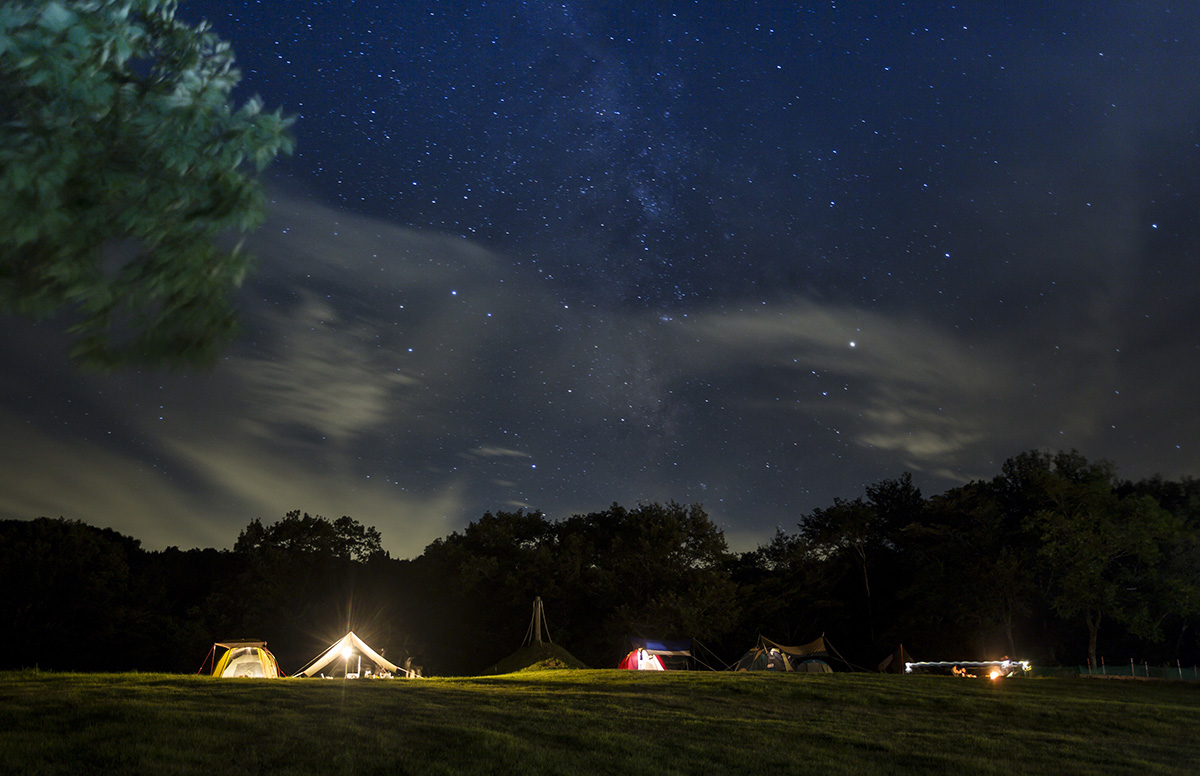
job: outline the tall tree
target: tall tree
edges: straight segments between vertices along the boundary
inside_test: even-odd
[[[1165,509],[1172,513],[1179,522],[1180,530],[1165,547],[1161,573],[1156,580],[1160,588],[1155,599],[1170,603],[1159,613],[1159,619],[1174,635],[1162,656],[1189,659],[1194,662],[1200,659],[1200,479],[1185,477],[1177,481],[1164,480],[1160,475],[1150,479],[1124,485],[1122,492],[1151,496]]]
[[[975,632],[970,634],[984,656],[998,657],[1001,650],[990,640],[990,634],[997,630],[1003,638],[1003,651],[1012,657],[1018,654],[1015,635],[1018,619],[1028,614],[1037,590],[1030,569],[1036,559],[1030,542],[1007,524],[994,488],[990,483],[974,481],[930,499],[925,523],[911,532],[916,551],[911,567],[923,618],[942,617],[942,629],[949,630],[950,623]],[[961,645],[964,635],[956,635]]]
[[[1089,464],[1076,454],[1060,454],[1054,458],[1054,467],[1046,486],[1051,505],[1034,514],[1030,526],[1040,538],[1040,555],[1045,559],[1053,579],[1052,605],[1064,617],[1082,616],[1088,631],[1088,659],[1096,663],[1098,632],[1107,617],[1121,623],[1138,636],[1154,637],[1157,629],[1152,592],[1161,561],[1161,543],[1178,533],[1179,522],[1150,496],[1133,494],[1122,497],[1116,491],[1111,465]]]
[[[861,497],[848,501],[835,496],[833,505],[826,508],[817,508],[800,523],[800,536],[817,547],[817,551],[825,556],[828,563],[837,556],[849,560],[857,572],[861,586],[868,629],[873,640],[875,635],[872,596],[872,571],[876,555],[885,549],[884,538],[880,531],[876,513]]]
[[[260,520],[254,520],[240,533],[233,550],[243,566],[237,583],[221,590],[210,605],[229,614],[225,625],[233,630],[228,636],[265,638],[280,648],[274,651],[284,665],[297,665],[350,627],[369,640],[372,628],[387,617],[390,602],[382,600],[371,584],[377,575],[369,573],[371,564],[388,560],[379,532],[348,517],[331,520],[295,510],[273,524],[264,526]]]
[[[552,637],[592,666],[616,661],[625,635],[705,638],[731,628],[737,616],[735,589],[728,567],[731,558],[723,535],[698,505],[667,504],[642,504],[631,510],[614,504],[606,511],[574,516],[554,524],[537,512],[489,513],[463,530],[431,544],[415,562],[425,619],[436,643],[440,670],[458,672],[482,669],[516,648],[528,622],[529,606],[534,596],[542,596],[550,618]]]
[[[229,95],[240,78],[231,49],[203,23],[191,27],[176,18],[177,0],[33,0],[0,4],[0,311],[43,318],[66,310],[75,316],[73,358],[85,368],[108,369],[131,363],[174,366],[211,365],[237,330],[231,295],[247,271],[248,257],[238,249],[219,246],[218,237],[227,230],[249,230],[264,217],[264,196],[255,175],[281,152],[290,152],[289,120],[278,112],[264,113],[257,97],[235,109]]]
[[[923,500],[919,489],[913,485],[910,474],[905,473],[899,479],[882,481],[866,488],[866,496],[849,501],[835,497],[832,507],[815,509],[799,523],[800,536],[830,560],[843,560],[853,567],[861,583],[868,635],[873,642],[876,638],[876,600],[879,592],[874,575],[887,567],[897,554],[896,537],[909,525],[920,521],[923,508]]]
[[[131,561],[142,552],[137,540],[75,521],[41,518],[29,521],[0,520],[0,622],[7,637],[0,641],[0,668],[43,667],[64,670],[94,670],[137,667],[130,648],[146,635],[130,633],[133,612],[142,602],[131,595]]]
[[[779,528],[770,542],[740,556],[733,568],[733,575],[738,585],[741,604],[740,624],[729,645],[731,649],[743,649],[761,634],[789,644],[801,643],[832,627],[831,622],[847,607],[837,587],[838,575],[823,550],[797,534],[789,534]]]
[[[591,594],[590,602],[605,631],[600,635],[610,644],[618,644],[624,635],[710,638],[732,627],[737,616],[736,589],[729,571],[732,559],[723,534],[698,503],[686,507],[672,502],[640,504],[630,511],[614,503],[607,511],[569,518],[560,525],[559,534],[565,543],[570,536],[581,540],[574,548],[585,549],[586,555],[574,557],[589,567],[577,585]]]
[[[566,613],[556,606],[561,599],[556,572],[555,527],[540,511],[488,512],[461,531],[432,542],[412,564],[409,615],[421,625],[424,658],[431,669],[439,673],[469,673],[483,670],[519,647],[529,620],[530,604],[537,595],[546,599],[554,627],[551,636],[557,640],[563,635],[559,629]]]

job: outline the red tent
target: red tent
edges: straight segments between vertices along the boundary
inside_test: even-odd
[[[639,648],[634,650],[627,654],[618,667],[619,669],[665,671],[665,666],[658,655],[651,654],[644,649]]]

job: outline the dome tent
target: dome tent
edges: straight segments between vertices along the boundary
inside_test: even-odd
[[[277,678],[282,675],[275,657],[266,647],[266,641],[230,641],[215,643],[210,651],[210,656],[215,655],[216,648],[222,648],[227,651],[215,662],[212,671],[212,676],[226,678]]]
[[[638,636],[631,636],[626,638],[631,649],[618,667],[624,669],[649,670],[664,670],[689,670],[696,659],[694,655],[693,639],[679,639],[673,640],[651,639]]]
[[[644,648],[636,648],[627,654],[618,667],[619,669],[634,670],[664,671],[666,669],[661,657],[648,651]]]

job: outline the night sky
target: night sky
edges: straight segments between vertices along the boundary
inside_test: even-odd
[[[737,549],[750,549],[836,497],[856,498],[866,485],[910,470],[926,495],[999,473],[1002,461],[1027,449],[1069,449],[1114,462],[1123,477],[1200,475],[1200,4],[1193,2],[706,2],[227,2],[183,0],[182,16],[208,19],[236,51],[244,77],[239,100],[254,94],[296,116],[297,153],[269,168],[270,219],[249,241],[259,269],[240,294],[245,334],[212,374],[81,376],[68,364],[61,323],[1,318],[0,518],[67,517],[133,534],[148,547],[230,546],[251,518],[272,522],[292,509],[378,526],[391,553],[404,558],[489,511],[534,507],[556,518],[645,501],[700,502]]]

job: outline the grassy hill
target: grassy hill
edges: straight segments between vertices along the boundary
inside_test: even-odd
[[[587,667],[561,646],[550,643],[528,644],[483,673],[491,675],[504,674],[522,671],[553,670],[567,668],[583,669]]]
[[[43,774],[381,774],[822,774],[1136,774],[1193,773],[1200,756],[1200,684],[1060,679],[1016,679],[998,683],[942,677],[696,673],[643,674],[617,671],[556,670],[482,678],[373,681],[311,680],[228,680],[172,675],[75,675],[28,672],[0,674],[0,773]]]

